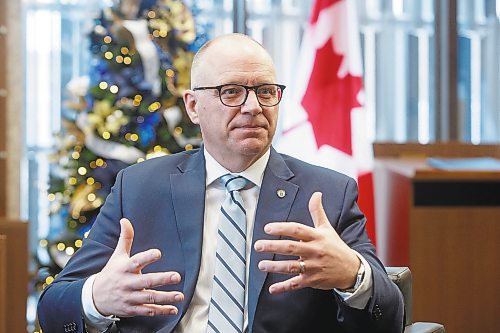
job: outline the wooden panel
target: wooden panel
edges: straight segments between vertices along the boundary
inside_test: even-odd
[[[434,321],[444,324],[447,332],[455,333],[484,332],[498,332],[498,302],[500,295],[498,284],[500,280],[500,265],[498,265],[498,240],[500,236],[500,208],[451,208],[441,207],[437,208],[417,207],[410,212],[410,265],[413,275],[414,321]]]
[[[26,332],[27,328],[26,319],[26,308],[28,284],[28,224],[21,221],[8,220],[0,217],[0,234],[6,235],[8,240],[7,247],[7,268],[6,272],[8,287],[5,296],[8,301],[7,313],[5,323],[8,332]]]
[[[7,178],[6,163],[6,159],[1,158],[1,151],[0,154],[0,216],[7,216],[6,212],[7,196],[6,192],[7,188],[6,189]]]
[[[452,142],[446,143],[437,143],[424,145],[416,143],[397,144],[393,143],[376,143],[373,145],[374,149],[374,154],[376,158],[383,157],[459,157],[461,158],[468,157],[477,157],[488,156],[500,158],[500,145],[476,145]]]
[[[6,295],[7,285],[7,268],[8,270],[7,263],[7,239],[5,235],[0,235],[0,333],[7,333],[6,323],[7,313]]]

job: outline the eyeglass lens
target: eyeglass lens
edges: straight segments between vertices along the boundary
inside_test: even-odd
[[[238,106],[244,103],[248,93],[246,88],[242,86],[236,85],[226,85],[220,88],[220,96],[221,100],[225,105],[230,106]],[[278,104],[280,100],[282,94],[280,86],[270,84],[259,86],[256,90],[256,95],[258,100],[261,105],[266,106],[273,106]]]

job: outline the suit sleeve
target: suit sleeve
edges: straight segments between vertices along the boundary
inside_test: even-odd
[[[40,297],[37,310],[40,324],[44,332],[85,332],[85,328],[81,300],[82,288],[87,278],[93,274],[100,272],[106,264],[113,252],[118,240],[120,232],[120,226],[119,221],[122,216],[121,198],[123,170],[118,173],[116,181],[92,228],[88,238],[84,239],[82,248],[75,253],[53,283],[46,287]]]
[[[371,268],[373,285],[371,297],[365,309],[360,310],[349,307],[339,295],[334,296],[338,298],[339,310],[337,314],[339,323],[343,326],[350,332],[368,332],[401,333],[404,329],[404,306],[401,293],[397,287],[388,277],[384,267],[376,255],[374,245],[370,242],[365,229],[366,219],[357,206],[357,186],[354,180],[349,179],[345,189],[344,202],[341,215],[336,229],[342,239],[353,249],[363,256],[369,264]]]

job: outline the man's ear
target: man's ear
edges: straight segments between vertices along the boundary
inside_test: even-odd
[[[199,119],[196,107],[196,101],[195,92],[192,90],[186,90],[183,94],[183,99],[185,104],[186,110],[187,113],[191,121],[195,124],[199,124]]]

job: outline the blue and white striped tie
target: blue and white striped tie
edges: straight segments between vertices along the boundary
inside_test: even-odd
[[[248,180],[241,176],[227,174],[220,178],[226,189],[226,197],[222,205],[218,230],[216,262],[211,301],[209,311],[207,332],[229,333],[234,332],[243,332],[246,276],[246,213],[243,205],[243,201],[239,191],[247,185]]]

